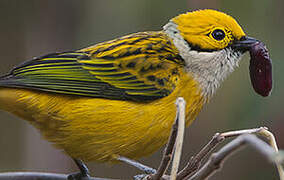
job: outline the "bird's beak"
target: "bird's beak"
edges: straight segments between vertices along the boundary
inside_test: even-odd
[[[232,47],[238,50],[245,52],[249,50],[250,50],[250,49],[252,46],[254,44],[260,41],[256,39],[251,37],[245,36],[240,39],[241,40],[235,41],[233,42]]]

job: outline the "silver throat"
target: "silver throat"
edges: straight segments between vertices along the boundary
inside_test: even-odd
[[[216,51],[208,52],[204,52],[193,50],[191,48],[181,35],[178,29],[176,24],[171,21],[163,27],[165,32],[172,40],[174,44],[178,50],[181,56],[184,60],[186,65],[185,70],[199,83],[202,93],[203,97],[209,98],[214,94],[220,85],[227,76],[233,72],[236,67],[238,67],[239,62],[243,53],[234,51],[232,48],[228,47],[224,49]]]

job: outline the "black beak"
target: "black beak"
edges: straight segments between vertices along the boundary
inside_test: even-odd
[[[252,46],[254,44],[260,41],[256,39],[249,37],[245,36],[240,39],[241,40],[235,41],[233,42],[232,47],[237,50],[242,51],[244,52],[249,50]]]

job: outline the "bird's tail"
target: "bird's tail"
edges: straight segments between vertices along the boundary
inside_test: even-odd
[[[7,74],[0,76],[0,88],[3,87],[8,87],[8,84],[10,83],[8,83],[11,76],[11,73],[10,73],[8,74]]]

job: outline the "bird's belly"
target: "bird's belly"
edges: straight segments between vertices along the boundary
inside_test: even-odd
[[[19,116],[27,120],[39,130],[47,140],[53,142],[55,146],[62,149],[73,158],[78,158],[87,161],[112,161],[115,155],[123,156],[135,159],[150,154],[165,144],[170,133],[172,125],[176,115],[175,99],[181,94],[174,93],[167,97],[148,103],[140,103],[125,101],[113,100],[98,98],[91,98],[75,96],[70,96],[22,89],[0,88],[0,108]],[[203,99],[199,96],[192,96],[187,99],[187,114],[190,115],[188,122],[194,119],[196,115],[200,110],[203,104]]]

